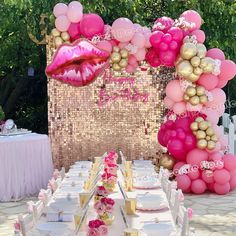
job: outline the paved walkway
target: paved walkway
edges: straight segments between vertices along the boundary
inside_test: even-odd
[[[194,212],[190,225],[195,228],[196,236],[236,236],[236,191],[235,191],[225,196],[220,196],[215,194],[193,195],[185,195],[185,203],[186,207],[191,207]],[[19,202],[0,203],[0,236],[9,236],[13,235],[13,225],[16,219],[18,214],[25,213],[27,212],[26,202],[32,200],[36,201],[35,197],[30,199],[26,199]]]

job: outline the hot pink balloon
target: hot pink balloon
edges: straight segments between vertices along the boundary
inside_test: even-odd
[[[104,31],[104,22],[102,18],[98,15],[93,13],[89,14],[84,14],[82,19],[80,22],[80,30],[83,36],[84,36],[90,39],[91,38],[96,35],[99,35],[103,33]]]
[[[141,33],[140,32],[136,32],[132,38],[131,41],[131,43],[139,48],[143,48],[145,45],[146,40],[145,36]]]
[[[186,111],[186,107],[185,102],[177,102],[179,103],[175,103],[173,107],[173,110],[175,114],[179,115],[185,112]]]
[[[233,178],[232,177],[229,183],[230,185],[230,189],[231,191],[235,189],[236,187],[236,177],[235,175]]]
[[[214,187],[214,183],[209,183],[211,184],[207,184],[207,187],[210,192],[215,192]]]
[[[68,19],[65,15],[60,15],[62,16],[57,17],[55,21],[55,25],[57,29],[61,32],[63,32],[67,31],[70,25],[70,21]]]
[[[177,183],[177,187],[183,191],[184,192],[188,190],[191,185],[191,181],[189,177],[186,175],[178,175],[176,178]]]
[[[73,41],[79,37],[80,35],[80,24],[78,23],[71,23],[69,27],[68,32],[70,36]]]
[[[187,174],[190,178],[192,180],[198,179],[200,175],[200,173],[198,169],[195,169],[191,171]]]
[[[221,61],[225,60],[225,56],[223,51],[217,48],[213,48],[209,50],[208,49],[206,56],[209,57],[210,57],[214,59],[223,60]]]
[[[184,93],[180,85],[180,84],[179,80],[173,80],[169,82],[166,87],[166,94],[169,98],[175,102],[179,102],[183,101],[183,97]]]
[[[227,154],[223,156],[223,158],[225,169],[229,170],[227,171],[231,171],[235,169],[236,169],[236,155],[231,154]]]
[[[127,18],[119,18],[113,22],[112,26],[112,30],[111,30],[113,37],[117,40],[121,42],[128,42],[131,40],[135,33],[135,28],[132,22]]]
[[[176,52],[179,46],[177,42],[175,41],[171,41],[173,42],[170,42],[168,46],[169,46],[169,49],[174,50],[172,51]]]
[[[97,46],[98,48],[109,52],[112,52],[112,46],[110,42],[106,40],[103,40],[99,42],[98,41]]]
[[[168,51],[160,51],[159,56],[161,61],[163,65],[168,66],[174,66],[174,61],[175,63],[176,56],[175,52],[171,50],[166,50]]]
[[[224,195],[228,193],[230,190],[230,185],[229,183],[221,184],[215,183],[214,185],[214,189],[216,193],[220,195]]]
[[[220,117],[217,111],[218,110],[216,110],[209,108],[205,108],[202,110],[203,111],[201,112],[207,116],[207,120],[212,124],[216,124],[214,125],[218,124],[219,120],[219,116]]]
[[[174,103],[170,98],[166,96],[164,99],[164,101],[163,101],[165,106],[167,107],[165,108],[171,109],[172,109],[172,108],[174,104]]]
[[[225,60],[221,62],[221,66],[220,68],[221,72],[219,76],[220,79],[223,80],[229,80],[233,79],[236,74],[236,66],[234,62],[230,60]]]
[[[177,130],[180,128],[186,132],[186,133],[190,133],[191,132],[190,125],[191,123],[189,117],[183,117],[185,118],[180,118],[176,119],[174,123],[173,124],[172,130],[173,128]]]
[[[228,82],[228,80],[224,80],[220,79],[219,78],[218,83],[216,87],[218,88],[222,88],[226,86]]]
[[[230,174],[229,171],[225,170],[227,169],[222,169],[220,170],[215,170],[214,173],[214,181],[219,184],[227,184],[225,183],[229,182],[230,178]]]
[[[66,15],[68,7],[66,4],[62,3],[59,3],[55,5],[53,11],[53,15],[54,13],[55,17],[58,17],[62,15]]]
[[[183,32],[180,28],[176,27],[171,27],[168,31],[168,33],[172,35],[172,39],[177,42],[181,42],[182,41],[184,36]]]
[[[77,1],[72,1],[68,6],[67,15],[68,19],[73,23],[77,23],[82,19],[83,15],[83,7],[81,3]]]
[[[191,22],[189,23],[194,23],[195,25],[196,26],[192,28],[195,29],[200,29],[202,23],[202,19],[199,13],[193,10],[188,10],[184,12],[181,15],[181,17],[184,17],[186,21]]]
[[[219,81],[218,77],[212,74],[208,74],[204,73],[205,74],[202,74],[197,82],[200,85],[204,86],[207,90],[211,90],[215,88],[216,87],[217,87]]]
[[[206,184],[203,180],[199,179],[195,179],[197,180],[193,180],[191,186],[191,191],[196,194],[201,194],[205,192],[207,188]]]
[[[207,183],[214,183],[213,171],[209,170],[205,170],[202,172],[202,176],[201,176],[203,180]]]
[[[178,162],[174,165],[173,170],[173,172],[176,176],[180,174],[181,176],[181,171],[180,170],[182,166],[186,164],[185,162]]]
[[[193,30],[195,31],[191,32],[191,36],[192,35],[196,36],[197,42],[202,43],[204,43],[205,39],[205,35],[204,31],[197,29],[199,30]]]
[[[186,150],[187,150],[189,151],[194,149],[195,147],[196,149],[196,142],[197,144],[196,138],[195,136],[191,134],[187,134],[184,141],[185,146]]]
[[[163,16],[165,17],[158,18],[155,22],[153,31],[160,30],[164,31],[162,32],[167,32],[172,26],[174,22],[175,21],[171,18],[167,17]]]
[[[167,146],[168,150],[174,157],[180,161],[185,161],[186,155],[186,151],[185,151],[183,142],[180,140],[174,138],[169,141]]]
[[[150,42],[153,47],[157,48],[162,41],[162,36],[165,34],[161,31],[156,31],[152,33],[150,37]]]
[[[146,52],[145,48],[139,48],[138,50],[134,55],[138,61],[143,61],[144,60],[146,55]]]
[[[200,166],[201,162],[203,161],[207,161],[208,157],[208,153],[204,150],[203,150],[196,148],[192,150],[187,154],[186,161],[187,163],[192,165],[196,165]]]

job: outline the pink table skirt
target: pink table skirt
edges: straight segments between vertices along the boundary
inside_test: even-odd
[[[31,134],[14,136],[4,137],[0,137],[0,201],[7,201],[20,199],[20,198],[32,195],[37,194],[41,188],[47,187],[48,180],[52,177],[53,167],[50,143],[48,136],[34,133]]]

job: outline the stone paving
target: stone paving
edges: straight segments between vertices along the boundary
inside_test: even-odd
[[[190,195],[192,194],[185,195],[185,207],[191,207],[194,211],[192,220],[189,225],[195,228],[196,236],[236,236],[236,191],[234,191],[225,196],[221,196],[214,194],[209,193],[202,195]],[[32,200],[36,200],[36,198],[29,198],[18,202],[0,203],[0,236],[9,236],[13,235],[13,225],[16,219],[18,214],[25,213],[27,212],[26,202]]]

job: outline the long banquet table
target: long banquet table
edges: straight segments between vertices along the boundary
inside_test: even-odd
[[[38,193],[41,188],[46,188],[48,181],[52,175],[53,170],[53,166],[51,152],[50,142],[48,136],[35,133],[30,134],[11,136],[0,136],[0,201],[4,201],[17,200],[23,197]]]

